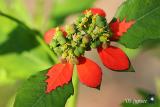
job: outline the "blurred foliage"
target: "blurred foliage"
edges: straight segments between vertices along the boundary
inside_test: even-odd
[[[91,7],[96,0],[84,0],[86,1],[80,0],[53,0],[53,10],[51,16],[51,26],[55,27],[56,26],[62,25],[64,22],[66,17],[72,14],[79,13],[77,12],[82,12],[82,11]]]
[[[18,25],[12,28],[12,31],[8,32],[4,32],[0,30],[2,33],[1,37],[7,37],[5,41],[1,42],[0,43],[0,49],[1,47],[0,54],[0,69],[3,73],[3,75],[6,75],[11,78],[16,79],[21,79],[26,78],[35,72],[45,69],[51,66],[53,62],[51,62],[51,60],[46,52],[36,39],[36,36],[38,35],[33,34],[26,29],[20,25]],[[1,24],[2,29],[6,25]],[[9,21],[11,20],[5,19]]]
[[[155,98],[154,101],[155,102],[150,103],[149,100],[150,97],[148,96],[153,95],[155,94],[153,94],[145,90],[140,89],[137,91],[138,93],[142,98],[142,100],[147,100],[147,103],[142,103],[136,104],[123,102],[121,105],[123,106],[121,107],[160,107],[160,101],[159,97],[155,95],[155,96],[153,97]]]
[[[160,58],[160,39],[156,39],[156,40],[145,41],[147,42],[143,43],[143,51],[150,51],[150,53],[154,56],[158,58]]]
[[[11,104],[12,103],[14,102],[14,98],[13,98],[16,92],[17,88],[18,86],[19,88],[20,83],[18,82],[14,82],[16,83],[6,85],[0,86],[0,107],[10,107],[14,106],[12,105]],[[10,104],[9,103],[7,102],[10,102]]]

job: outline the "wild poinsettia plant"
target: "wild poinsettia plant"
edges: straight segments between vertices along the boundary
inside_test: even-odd
[[[157,41],[160,36],[159,27],[160,29],[160,16],[159,12],[160,0],[127,0],[118,8],[114,17],[111,22],[108,22],[106,18],[106,14],[102,9],[96,8],[90,8],[95,0],[85,0],[85,3],[80,0],[62,0],[64,1],[55,0],[53,8],[53,14],[51,11],[51,20],[50,18],[42,24],[37,22],[43,22],[43,21],[37,20],[45,14],[40,14],[42,8],[40,6],[37,10],[39,16],[31,20],[25,15],[29,15],[22,9],[26,6],[21,5],[20,0],[14,0],[9,3],[9,8],[5,8],[4,4],[5,0],[1,0],[0,3],[0,45],[0,86],[2,82],[1,80],[7,80],[7,82],[15,82],[15,77],[17,81],[28,78],[22,85],[22,86],[17,92],[14,104],[14,107],[76,107],[76,102],[78,90],[78,81],[79,81],[89,87],[100,89],[103,74],[101,68],[98,63],[95,62],[85,56],[85,51],[97,50],[98,55],[102,62],[106,68],[119,73],[124,72],[130,72],[134,71],[127,55],[132,58],[130,52],[130,49],[138,48],[141,45],[148,40],[152,39]],[[80,13],[81,13],[79,17],[72,22],[74,23],[64,26],[62,26],[66,17],[74,13]],[[40,34],[46,30],[46,29],[48,21],[51,29],[44,34]],[[127,48],[122,49],[119,48],[117,44],[118,42]],[[18,8],[13,4],[17,1],[19,2]],[[128,51],[129,48],[129,53],[125,54],[123,50]],[[31,76],[34,72],[38,72],[36,74]],[[41,1],[40,4],[44,4]],[[152,42],[151,46],[153,46]]]
[[[126,19],[125,19],[121,21],[118,19],[115,20],[110,23],[108,23],[105,17],[106,17],[106,13],[101,9],[97,8],[90,8],[92,9],[85,10],[82,15],[78,17],[76,21],[72,24],[68,25],[64,28],[60,27],[54,28],[45,33],[44,39],[46,42],[50,47],[55,54],[59,57],[60,62],[52,67],[53,68],[49,69],[47,75],[48,77],[46,81],[48,85],[47,86],[46,92],[48,93],[54,90],[58,87],[62,87],[65,85],[63,84],[68,84],[72,77],[73,71],[73,67],[76,66],[78,74],[79,80],[84,84],[88,86],[93,88],[97,88],[100,87],[101,82],[102,78],[102,71],[98,64],[84,56],[85,52],[85,51],[89,51],[92,49],[97,49],[97,51],[104,65],[108,68],[114,71],[124,71],[129,70],[131,66],[130,63],[129,59],[123,51],[119,48],[111,45],[111,42],[115,42],[118,41],[123,34],[127,32],[127,30],[136,22],[133,20],[126,22]]]

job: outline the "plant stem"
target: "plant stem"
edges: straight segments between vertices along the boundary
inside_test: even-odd
[[[46,51],[50,56],[53,60],[54,62],[58,62],[57,56],[53,53],[50,49],[44,42],[41,38],[40,36],[36,36],[36,38],[37,40]]]
[[[157,78],[155,79],[156,83],[156,89],[159,100],[160,98],[160,78]]]
[[[74,95],[69,98],[66,104],[66,107],[76,107],[77,100],[78,94],[78,89],[79,87],[78,88],[79,84],[78,76],[76,66],[74,66],[74,70],[72,78],[72,82],[74,87]]]

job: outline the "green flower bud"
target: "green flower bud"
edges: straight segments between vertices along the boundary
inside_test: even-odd
[[[66,58],[67,57],[67,53],[65,52],[62,53],[62,58]]]
[[[95,40],[96,46],[97,48],[101,43],[98,39],[96,42]]]
[[[87,45],[83,43],[79,45],[81,46],[79,47],[85,48],[86,46]]]
[[[100,41],[98,40],[91,43],[91,48],[96,48],[100,45]]]
[[[79,56],[83,54],[84,52],[84,48],[80,47],[78,47],[74,50],[74,54],[77,56]]]
[[[91,33],[91,36],[93,40],[97,39],[98,35],[97,34]]]
[[[57,31],[56,34],[56,38],[58,42],[62,45],[66,43],[66,40],[64,36],[63,37],[63,32],[59,31]]]
[[[74,50],[70,49],[68,51],[69,56],[72,56],[73,55],[73,51]]]
[[[67,45],[68,44],[65,44],[61,46],[61,50],[64,51],[68,48]]]
[[[89,43],[90,39],[88,35],[84,35],[86,36],[83,36],[82,41],[82,43],[86,44]]]
[[[57,46],[58,42],[54,39],[53,39],[50,44],[49,44],[51,48],[55,48]]]
[[[74,41],[71,41],[71,46],[74,47],[78,44]]]
[[[81,40],[81,35],[76,34],[78,35],[73,35],[73,40],[77,42]]]
[[[94,30],[93,31],[94,34],[98,34],[99,32],[99,27],[96,26]]]
[[[74,53],[76,56],[80,56],[80,53],[77,47],[74,51]]]
[[[87,32],[88,33],[90,34],[94,29],[95,27],[92,23],[89,27],[89,28]]]
[[[76,22],[79,23],[83,22],[82,21],[82,18],[86,15],[82,14],[83,15],[79,16]]]
[[[58,47],[56,47],[53,49],[55,53],[59,56],[62,54],[62,50]]]
[[[84,54],[84,50],[85,52],[84,48],[80,47],[78,47],[78,51],[79,51],[81,55]]]
[[[103,35],[99,37],[100,42],[106,42],[107,41],[107,37]]]
[[[82,23],[85,23],[89,20],[87,19],[89,18],[85,17],[83,18],[82,19]]]
[[[75,25],[73,24],[71,25],[66,26],[66,31],[68,35],[74,34],[76,31]]]
[[[96,48],[96,43],[93,42],[93,44],[92,42],[90,47],[92,48]]]
[[[92,24],[96,24],[96,17],[99,15],[94,15],[92,18]]]
[[[106,19],[100,16],[97,16],[96,19],[96,25],[100,27],[102,27],[106,26],[106,20],[105,22]]]

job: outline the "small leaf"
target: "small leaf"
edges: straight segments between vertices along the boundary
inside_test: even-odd
[[[52,91],[53,90],[55,90],[58,86],[62,86],[61,87],[65,84],[68,84],[72,77],[73,67],[73,65],[68,63],[64,64],[59,63],[59,64],[54,65],[51,69],[50,68],[47,74],[48,77],[49,75],[49,78],[45,81],[48,83],[46,92],[48,93]]]
[[[116,18],[120,18],[120,20],[123,20],[125,17],[127,21],[134,20],[135,20],[135,24],[122,36],[119,42],[129,48],[139,48],[137,47],[143,43],[143,42],[151,39],[155,39],[160,38],[160,18],[160,0],[126,0],[120,7],[117,11],[116,16]]]
[[[67,100],[73,93],[73,86],[71,82],[69,84],[62,86],[64,87],[59,87],[55,90],[48,94],[45,93],[46,88],[47,84],[45,83],[46,77],[47,79],[46,74],[49,71],[48,70],[42,71],[35,75],[30,77],[23,85],[18,91],[17,95],[15,100],[14,107],[64,107]]]

